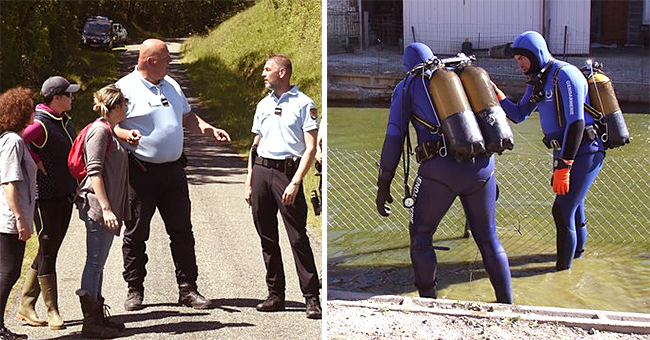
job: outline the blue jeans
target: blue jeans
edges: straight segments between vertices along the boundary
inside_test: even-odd
[[[103,278],[103,272],[114,238],[114,234],[107,230],[100,222],[94,221],[87,216],[81,216],[85,221],[87,232],[87,257],[81,280],[81,289],[87,291],[92,298],[97,300],[101,294],[101,290]]]

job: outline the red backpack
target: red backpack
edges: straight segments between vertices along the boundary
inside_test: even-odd
[[[82,129],[76,137],[72,144],[68,157],[67,164],[72,177],[79,181],[83,180],[87,174],[86,164],[84,158],[84,144],[86,135],[90,127],[95,122],[91,122]],[[95,121],[99,121],[105,124],[112,137],[112,129],[110,125],[100,118]],[[112,138],[110,138],[107,147],[107,153],[112,146]]]

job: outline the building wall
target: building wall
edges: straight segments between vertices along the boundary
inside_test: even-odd
[[[628,36],[627,43],[630,44],[642,44],[642,35],[640,31],[640,28],[643,23],[643,16],[644,4],[642,0],[631,0],[628,10],[629,10],[628,17],[627,38]]]
[[[350,10],[350,5],[351,1],[349,0],[327,0],[327,9],[328,11],[339,12],[343,11],[344,12]],[[354,5],[356,2],[356,0],[354,0],[353,3]]]
[[[591,4],[591,0],[546,0],[546,32],[545,36],[550,49],[553,54],[558,55],[565,52],[565,26],[566,28],[566,54],[588,54],[590,41],[590,26]]]
[[[526,30],[535,30],[543,34],[544,23],[551,23],[547,30],[549,46],[554,53],[562,53],[564,46],[564,26],[567,25],[567,54],[587,54],[589,49],[590,0],[428,0],[403,0],[404,26],[403,32],[405,44],[414,41],[413,31],[416,40],[428,44],[436,54],[457,54],[465,38],[469,38],[475,49],[483,49],[513,41],[518,34]]]

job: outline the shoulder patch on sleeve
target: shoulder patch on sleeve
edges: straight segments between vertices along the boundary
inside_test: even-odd
[[[310,108],[310,117],[313,119],[317,119],[318,117],[318,112],[317,108],[313,107],[315,108]]]

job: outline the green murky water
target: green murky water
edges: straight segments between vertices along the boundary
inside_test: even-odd
[[[588,243],[584,258],[575,260],[572,270],[555,272],[555,249],[551,242],[543,242],[547,245],[531,249],[531,242],[515,238],[501,238],[510,260],[515,304],[650,313],[650,244],[618,244]],[[328,231],[328,288],[376,294],[398,294],[417,296],[413,281],[408,244],[408,236],[395,233],[378,234],[374,232],[352,231]],[[483,268],[480,254],[472,239],[457,238],[434,241],[435,244],[451,247],[450,251],[437,251],[439,266],[439,297],[447,299],[491,302],[495,300],[493,289]]]
[[[640,199],[635,192],[647,192],[644,186],[650,179],[645,160],[650,158],[650,114],[626,115],[626,120],[633,142],[622,148],[608,151],[603,171],[587,198],[587,216],[589,221],[605,218],[613,222],[594,224],[599,230],[591,229],[583,259],[574,260],[574,267],[569,271],[555,272],[555,232],[550,209],[553,196],[548,187],[548,173],[534,174],[547,191],[534,191],[533,197],[544,212],[537,220],[526,214],[512,215],[497,214],[499,237],[510,259],[515,304],[650,313],[650,224],[645,209],[650,202]],[[376,294],[399,294],[416,296],[409,252],[407,217],[399,208],[400,192],[394,192],[393,215],[404,214],[386,219],[377,216],[374,206],[374,196],[376,188],[376,165],[368,160],[368,180],[361,173],[353,175],[351,169],[342,167],[340,172],[349,177],[350,188],[328,188],[328,288]],[[446,218],[452,230],[458,225],[458,232],[439,227],[433,244],[450,247],[450,251],[437,251],[439,266],[439,298],[494,302],[494,293],[484,270],[480,254],[472,239],[462,239],[463,214],[450,212]],[[381,149],[386,125],[387,109],[328,108],[328,147],[356,151],[358,157]],[[548,158],[547,150],[542,147],[538,115],[533,115],[528,121],[511,127],[516,134],[515,150],[499,157]],[[512,201],[521,204],[521,200],[513,199],[513,194],[520,184],[508,187],[502,180],[503,197],[499,203],[501,209]],[[338,164],[348,165],[351,160],[337,160],[332,157],[328,159],[328,185],[332,184]],[[628,188],[621,194],[627,200],[614,200],[610,203],[608,186]],[[598,215],[597,203],[614,208],[614,215]],[[632,216],[624,215],[626,204],[640,206]],[[345,226],[339,216],[344,214],[349,220]],[[616,167],[619,158],[624,158],[623,166]],[[521,221],[523,234],[519,232],[517,221]],[[498,163],[503,174],[503,164]],[[638,241],[632,243],[620,239]]]

